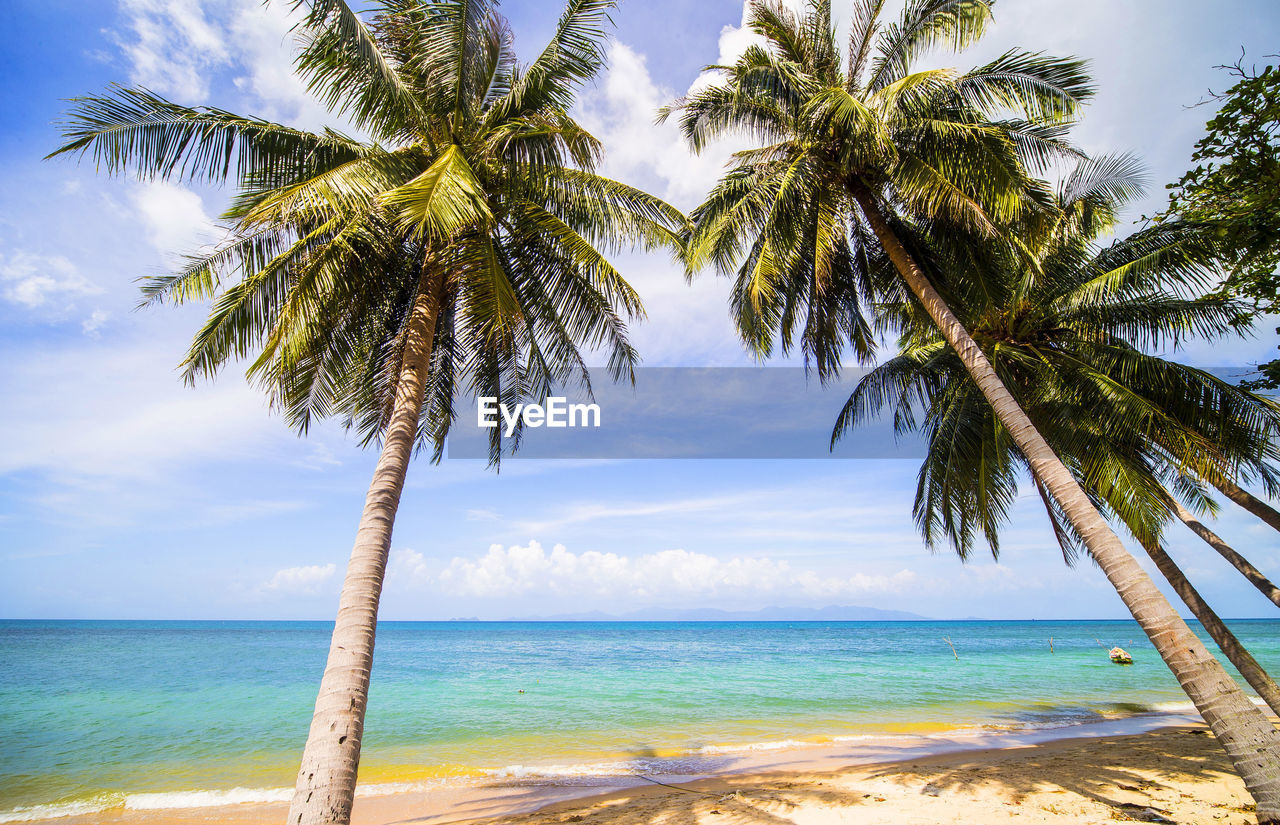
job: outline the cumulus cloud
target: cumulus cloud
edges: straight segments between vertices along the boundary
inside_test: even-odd
[[[680,548],[632,556],[594,551],[575,553],[558,544],[547,550],[536,540],[524,545],[492,545],[483,556],[456,557],[434,574],[427,559],[413,551],[399,551],[394,560],[395,572],[409,579],[431,584],[451,594],[487,598],[518,596],[524,594],[568,594],[656,602],[671,600],[764,597],[842,598],[877,593],[900,592],[914,581],[916,574],[904,569],[890,575],[831,576],[793,567],[790,563],[765,557],[733,557],[725,559]]]
[[[131,81],[188,104],[210,103],[213,96],[221,98],[216,103],[227,107],[248,104],[256,115],[314,129],[332,121],[325,107],[306,91],[306,84],[292,70],[297,38],[292,30],[300,13],[291,3],[264,3],[258,0],[122,0],[122,9],[128,22],[126,31],[117,33],[117,40],[131,67]],[[224,100],[225,91],[210,88],[209,80],[225,76],[248,101]]]
[[[336,564],[330,563],[325,565],[300,566],[281,569],[275,572],[265,585],[265,590],[306,595],[315,595],[336,573]]]
[[[690,154],[674,119],[662,124],[654,122],[658,109],[680,96],[677,92],[657,85],[650,75],[645,56],[623,43],[616,41],[610,45],[608,71],[599,87],[584,94],[581,99],[580,121],[606,146],[604,172],[633,184],[650,188],[677,205],[687,208],[697,203],[722,173],[731,152],[740,147],[727,142],[709,148],[700,155]]]
[[[148,238],[153,246],[162,256],[169,257],[188,251],[212,239],[216,231],[215,221],[205,212],[203,201],[199,194],[180,185],[160,179],[137,185],[130,193],[130,198],[146,229]]]
[[[101,289],[82,275],[71,261],[62,255],[41,255],[22,250],[18,250],[9,255],[0,255],[0,293],[6,301],[29,308],[45,307],[56,301],[68,302],[75,298],[100,293]]]
[[[730,65],[743,55],[750,46],[764,43],[763,38],[750,29],[748,23],[750,15],[750,2],[744,2],[740,25],[725,25],[721,30],[718,42],[719,53],[714,65]],[[715,82],[717,75],[713,72],[704,72],[691,85],[690,92],[694,92]],[[804,13],[807,0],[783,0],[782,5],[797,13]]]
[[[131,78],[134,83],[188,102],[202,101],[208,94],[208,79],[216,69],[227,64],[230,59],[224,33],[218,25],[207,16],[201,0],[123,0],[122,9],[129,21],[129,36],[121,38],[121,47],[131,62]]]
[[[238,73],[233,82],[240,91],[251,94],[262,107],[258,115],[311,129],[317,129],[334,122],[326,107],[307,91],[306,84],[292,69],[296,39],[292,29],[299,13],[284,3],[267,4],[253,0],[237,0],[234,11],[227,24],[228,33],[238,45]]]
[[[397,582],[424,583],[431,581],[431,570],[426,558],[422,553],[406,548],[393,548],[391,552],[388,567],[388,579]]]
[[[675,204],[687,209],[701,200],[720,177],[732,153],[748,146],[748,140],[730,138],[717,141],[697,156],[691,153],[679,132],[675,117],[662,124],[654,122],[659,108],[717,82],[719,73],[703,72],[684,90],[667,89],[654,81],[647,64],[647,57],[622,41],[613,42],[609,50],[609,67],[599,88],[586,92],[581,99],[581,116],[583,122],[606,146],[605,171],[628,182],[649,186]],[[716,65],[730,65],[751,45],[762,39],[747,27],[749,3],[744,3],[740,26],[725,25],[719,36]],[[805,6],[803,0],[788,0],[783,4],[800,11]]]

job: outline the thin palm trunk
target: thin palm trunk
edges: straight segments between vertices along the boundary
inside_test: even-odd
[[[1171,557],[1157,544],[1144,542],[1143,546],[1160,571],[1234,667],[1275,713],[1280,717],[1280,688],[1200,595]]]
[[[1261,519],[1275,529],[1280,531],[1280,512],[1240,487],[1230,480],[1225,478],[1218,478],[1213,481],[1214,486],[1230,500]]]
[[[348,565],[328,657],[288,817],[289,825],[344,825],[349,824],[354,797],[373,654],[378,609],[397,508],[416,439],[428,375],[443,278],[439,271],[424,273],[408,324],[403,362],[391,414]]]
[[[1280,590],[1272,581],[1210,529],[1197,519],[1195,515],[1175,501],[1175,512],[1179,519],[1230,563],[1266,597],[1280,608]]]
[[[938,327],[1030,465],[1033,474],[1052,494],[1094,558],[1218,739],[1255,800],[1259,823],[1280,823],[1280,733],[1250,700],[1189,628],[1120,541],[999,378],[986,357],[894,233],[870,190],[856,182],[851,190],[869,224],[902,277]]]

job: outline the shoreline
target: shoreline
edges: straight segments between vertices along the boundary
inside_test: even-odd
[[[862,772],[875,768],[893,773],[912,763],[1002,759],[1010,755],[1065,748],[1088,753],[1091,742],[1105,747],[1119,741],[1153,741],[1166,732],[1207,730],[1195,712],[1163,711],[1062,726],[1013,730],[963,729],[919,735],[873,734],[835,738],[826,743],[778,742],[717,754],[701,773],[556,773],[553,766],[531,766],[517,775],[494,775],[482,781],[391,784],[361,788],[354,807],[353,825],[386,825],[407,822],[431,825],[499,818],[547,816],[563,807],[603,805],[602,800],[668,794],[689,795],[688,788],[715,785],[766,784]],[[213,821],[242,825],[281,822],[287,809],[289,789],[237,789],[233,791],[139,795],[152,798],[143,805],[100,807],[55,815],[9,811],[0,820],[67,824],[114,823],[121,825],[185,825]],[[165,796],[186,799],[181,807],[163,807]],[[188,804],[203,796],[211,805]]]
[[[482,785],[519,798],[591,793],[637,780],[617,779],[624,774],[689,777],[790,766],[797,769],[827,753],[883,761],[946,748],[982,746],[981,736],[1011,729],[1034,740],[1100,730],[1097,720],[1190,708],[1157,656],[1143,653],[1133,667],[1117,668],[1098,649],[1098,639],[1122,644],[1138,637],[1108,624],[984,623],[965,633],[939,626],[895,623],[793,625],[789,623],[562,626],[543,630],[532,624],[495,630],[488,626],[386,627],[380,651],[378,712],[370,717],[358,794],[409,793],[458,799]],[[5,694],[12,742],[0,764],[0,822],[52,820],[59,815],[180,815],[183,809],[223,810],[217,805],[286,803],[291,798],[306,708],[316,690],[306,661],[318,659],[324,628],[175,623],[124,629],[93,623],[89,626],[8,630],[1,642],[17,673],[36,674],[42,690],[14,680]],[[1280,620],[1239,626],[1244,639],[1269,660],[1280,661]],[[529,790],[543,784],[589,786],[588,790]],[[949,632],[959,650],[958,660],[945,642]],[[422,811],[440,810],[428,797]]]

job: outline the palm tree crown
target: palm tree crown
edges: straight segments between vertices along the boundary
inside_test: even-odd
[[[85,152],[109,172],[133,171],[142,176],[233,182],[237,196],[224,216],[230,239],[176,273],[145,282],[148,301],[212,299],[212,311],[183,363],[187,379],[213,374],[229,360],[255,356],[248,373],[265,387],[292,424],[304,431],[314,419],[336,414],[370,440],[385,429],[400,368],[409,310],[423,289],[437,288],[439,304],[423,431],[439,451],[451,422],[453,393],[464,387],[505,399],[545,393],[552,383],[589,380],[578,347],[601,348],[614,377],[629,376],[637,356],[627,340],[626,321],[642,315],[640,298],[601,253],[625,243],[674,243],[684,221],[678,212],[654,197],[594,173],[602,147],[566,113],[578,86],[599,71],[610,0],[572,0],[546,49],[528,66],[517,65],[511,32],[492,2],[379,0],[368,23],[339,0],[314,0],[298,27],[304,43],[296,67],[315,95],[371,139],[361,141],[333,130],[313,133],[212,108],[179,106],[143,89],[114,88],[105,94],[78,99],[65,127],[68,142],[56,153]]]
[[[767,356],[779,340],[784,353],[798,342],[806,358],[824,378],[838,370],[841,353],[847,348],[865,359],[875,344],[865,308],[885,291],[902,294],[896,281],[876,283],[871,259],[881,254],[867,226],[858,218],[858,196],[872,197],[892,215],[900,213],[990,236],[1004,223],[1046,198],[1025,171],[1076,152],[1063,140],[1067,123],[1092,92],[1082,62],[1015,50],[971,71],[914,68],[918,58],[937,47],[963,49],[981,36],[990,20],[990,3],[979,0],[912,0],[895,23],[882,20],[882,1],[856,1],[848,52],[841,55],[829,2],[816,2],[801,16],[772,1],[753,3],[748,24],[764,41],[747,49],[734,65],[717,67],[723,80],[668,107],[695,151],[725,134],[747,134],[765,145],[736,154],[732,168],[691,216],[694,226],[686,254],[690,273],[708,265],[735,278],[732,309],[745,343]]]
[[[1173,507],[1171,489],[1198,510],[1212,507],[1200,479],[1249,473],[1270,479],[1280,425],[1280,407],[1206,372],[1150,353],[1153,348],[1175,348],[1189,336],[1216,338],[1240,332],[1248,314],[1244,304],[1197,295],[1211,284],[1211,246],[1196,228],[1169,224],[1139,232],[1104,246],[1097,239],[1115,230],[1119,208],[1141,190],[1141,175],[1131,157],[1103,157],[1078,164],[1059,186],[1052,218],[1037,214],[1019,224],[1016,244],[966,244],[920,236],[914,241],[927,251],[931,278],[1040,431],[1102,509],[1119,518],[1142,542],[1157,542]],[[1027,462],[946,343],[917,306],[905,301],[882,307],[883,326],[900,332],[899,355],[876,367],[858,383],[837,421],[834,437],[889,408],[898,432],[923,429],[930,445],[920,472],[915,505],[916,520],[930,546],[944,539],[966,558],[979,530],[994,553]],[[1079,538],[1048,496],[1044,496],[1054,529],[1069,559],[1080,549]]]

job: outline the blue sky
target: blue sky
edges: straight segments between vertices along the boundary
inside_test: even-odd
[[[39,159],[58,143],[54,123],[66,99],[117,82],[143,84],[186,104],[209,104],[316,128],[330,121],[289,74],[288,3],[251,0],[18,0],[10,5],[0,82],[7,91],[0,150],[7,185],[0,189],[0,579],[0,617],[329,618],[374,459],[333,426],[297,439],[232,369],[214,383],[185,389],[174,370],[201,308],[136,310],[135,277],[163,271],[178,253],[218,237],[211,223],[226,198],[224,192],[96,176],[91,164]],[[619,612],[647,607],[863,604],[939,617],[1121,617],[1125,610],[1096,568],[1064,568],[1036,501],[1021,499],[999,563],[929,554],[915,534],[909,510],[916,466],[908,461],[740,460],[510,461],[497,476],[479,461],[412,466],[400,513],[382,616],[393,619],[488,618],[597,609]],[[1003,0],[990,38],[963,59],[973,64],[1017,45],[1091,57],[1100,92],[1077,135],[1090,151],[1137,151],[1150,167],[1154,193],[1133,214],[1158,209],[1161,183],[1179,175],[1210,110],[1186,108],[1225,80],[1213,65],[1274,51],[1280,8],[1270,2]],[[579,115],[606,142],[608,172],[690,207],[714,180],[729,146],[691,158],[670,128],[653,125],[653,110],[697,82],[699,69],[743,47],[742,0],[623,0],[609,73],[582,98]],[[646,301],[650,319],[633,333],[647,366],[750,366],[726,321],[725,284],[707,276],[688,287],[665,256],[631,254],[618,261]],[[1173,530],[1170,550],[1225,616],[1267,616],[1270,605],[1207,548]],[[1224,508],[1216,528],[1264,570],[1280,573],[1278,535],[1245,514]],[[1203,366],[1234,366],[1266,358],[1273,338],[1191,346],[1182,357]],[[539,48],[559,10],[557,2],[507,3],[521,49]]]

